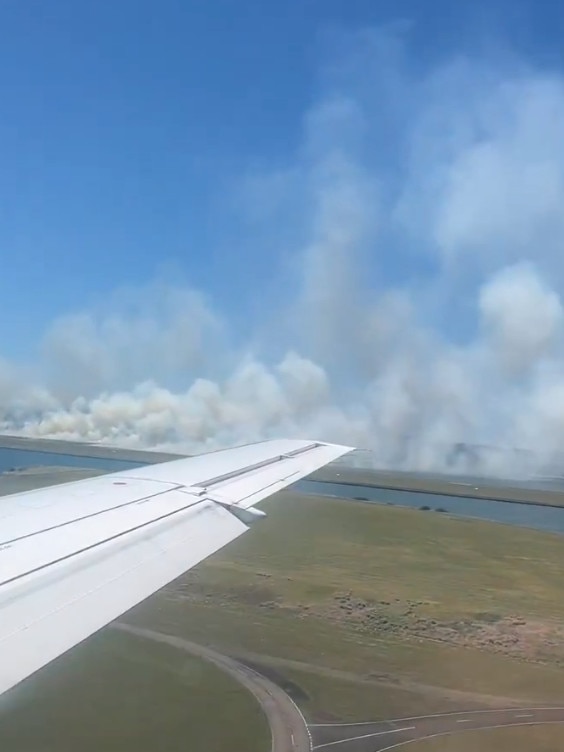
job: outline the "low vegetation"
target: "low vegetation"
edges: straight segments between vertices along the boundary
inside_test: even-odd
[[[263,523],[130,614],[127,619],[204,642],[274,669],[301,687],[303,704],[312,718],[367,719],[447,709],[529,703],[564,703],[564,618],[562,537],[555,535],[413,510],[304,496],[286,492],[264,505],[269,515]]]
[[[313,721],[371,720],[485,707],[564,704],[564,562],[562,537],[423,511],[284,493],[263,506],[269,516],[251,531],[125,616],[127,621],[185,637],[235,655],[282,685]],[[187,748],[223,752],[268,749],[270,734],[255,698],[216,668],[175,649],[106,629],[5,696],[0,704],[0,746],[7,749],[108,750],[176,750],[183,739]],[[550,726],[467,733],[409,744],[409,752],[481,751],[543,752],[564,747],[564,727]]]
[[[265,717],[255,699],[233,679],[207,663],[173,648],[110,630],[104,630],[0,698],[0,749],[17,751],[38,750],[42,752],[155,752],[177,752],[182,749],[227,752],[238,750],[264,752],[270,744],[270,734]]]

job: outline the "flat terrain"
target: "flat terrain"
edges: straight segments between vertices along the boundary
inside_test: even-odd
[[[259,671],[293,697],[312,724],[368,721],[367,730],[395,735],[394,720],[408,716],[502,708],[517,715],[539,706],[564,706],[564,562],[562,536],[413,510],[284,492],[262,505],[269,517],[235,542],[123,617],[121,621],[207,646],[238,659],[250,672]],[[229,675],[176,647],[109,630],[105,630],[25,683],[0,704],[0,747],[12,750],[154,750],[204,749],[210,752],[268,750],[270,734],[257,700]],[[541,752],[564,749],[564,726],[550,725],[451,733],[425,741],[409,741],[407,749],[424,752],[480,750],[484,752]],[[100,471],[45,467],[0,476],[0,494],[95,475]],[[383,735],[327,747],[332,752],[376,752],[400,743]],[[418,479],[418,489],[441,493],[433,484],[443,479]],[[329,737],[315,725],[311,729],[315,745],[326,744]],[[100,455],[123,459],[120,450],[101,448]],[[347,739],[348,727],[339,727],[332,739]],[[331,480],[343,482],[342,468],[333,467]],[[405,488],[403,476],[390,479],[390,487]],[[54,452],[51,445],[20,448]],[[470,496],[469,488],[460,486],[459,495]],[[514,496],[497,485],[498,495]],[[363,481],[355,470],[354,483]],[[370,471],[365,481],[376,482]]]
[[[506,479],[463,477],[403,471],[393,471],[348,467],[345,459],[344,463],[331,464],[310,475],[311,480],[340,483],[361,486],[378,487],[444,495],[554,506],[564,506],[564,492],[544,487],[534,487],[534,481],[521,483]],[[25,437],[2,435],[0,439],[0,449],[11,449],[100,459],[129,461],[150,464],[181,458],[187,455],[141,450],[125,449],[89,443],[49,439],[33,439]],[[564,478],[561,484],[564,490]]]
[[[355,468],[334,464],[321,469],[312,474],[309,479],[319,481],[337,483],[359,487],[370,487],[385,488],[440,495],[523,503],[544,506],[564,507],[564,491],[542,487],[534,487],[533,481],[521,484],[515,481],[486,478],[470,478],[463,481],[459,478],[441,475]],[[351,495],[358,492],[351,490]]]
[[[430,716],[395,719],[378,723],[338,724],[311,726],[314,749],[322,749],[338,745],[343,752],[381,752],[407,745],[411,748],[419,749],[420,740],[441,739],[441,749],[459,750],[461,740],[470,737],[474,746],[462,748],[487,748],[499,737],[501,728],[505,731],[505,741],[503,735],[497,739],[498,747],[508,749],[507,743],[512,739],[514,744],[511,749],[526,749],[520,742],[519,731],[530,744],[534,741],[534,732],[543,731],[542,738],[554,742],[564,740],[564,708],[547,709],[543,708],[535,709],[524,708],[515,710],[481,711],[439,714]]]
[[[267,520],[128,615],[126,620],[183,636],[233,654],[270,673],[298,700],[312,721],[366,721],[453,710],[532,705],[564,705],[564,599],[562,593],[564,566],[561,536],[404,509],[303,496],[286,492],[262,506],[269,514]]]
[[[105,629],[0,698],[0,749],[10,752],[145,752],[180,752],[187,749],[211,752],[232,752],[239,749],[251,752],[264,752],[270,744],[270,734],[266,720],[256,699],[233,678],[210,663],[165,644],[154,643],[137,636]]]
[[[181,638],[121,623],[114,623],[112,628],[142,637],[150,642],[169,645],[181,651],[203,658],[234,678],[254,695],[264,712],[269,724],[273,752],[311,752],[311,735],[303,715],[296,704],[283,689],[264,675],[256,671],[251,667],[208,648]],[[240,718],[240,723],[248,723],[250,719]]]
[[[55,439],[46,439],[4,435],[0,435],[0,449],[14,449],[32,452],[43,452],[74,456],[94,458],[129,460],[149,464],[165,461],[186,456],[159,452],[110,447],[93,443],[70,441]]]
[[[70,467],[47,467],[29,468],[21,471],[7,472],[0,474],[0,496],[23,492],[29,490],[81,480],[87,478],[106,474],[106,471],[93,469],[84,470]]]
[[[564,724],[553,725],[505,728],[483,731],[468,731],[454,735],[442,736],[410,744],[404,747],[394,748],[401,752],[483,752],[506,752],[560,752],[564,747]],[[324,748],[333,752],[341,747],[340,752],[348,752],[340,746]],[[353,752],[360,752],[357,747]]]

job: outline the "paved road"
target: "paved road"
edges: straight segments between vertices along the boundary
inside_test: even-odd
[[[514,726],[527,726],[541,724],[564,724],[564,708],[537,708],[498,710],[487,710],[441,714],[384,721],[350,724],[330,724],[310,725],[313,741],[313,749],[331,752],[382,752],[398,748],[415,740],[472,730],[484,730]]]
[[[231,658],[187,640],[159,632],[122,623],[113,623],[112,628],[173,646],[209,661],[233,677],[251,691],[262,707],[268,720],[272,736],[272,752],[310,752],[312,744],[310,732],[301,711],[287,694],[278,686],[252,669]]]

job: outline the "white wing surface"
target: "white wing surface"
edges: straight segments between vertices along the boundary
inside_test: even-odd
[[[12,495],[0,499],[0,693],[6,691],[249,529],[247,525],[262,514],[253,505],[349,451],[349,447],[307,441],[273,440]]]

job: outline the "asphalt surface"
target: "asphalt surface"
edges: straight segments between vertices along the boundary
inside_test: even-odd
[[[381,752],[398,748],[411,742],[449,734],[455,734],[467,731],[485,731],[503,727],[526,726],[541,724],[564,724],[564,708],[536,708],[474,711],[442,714],[385,721],[348,724],[330,724],[310,725],[313,742],[313,750],[327,750],[327,752]]]
[[[250,691],[261,705],[269,723],[272,737],[272,752],[310,752],[312,745],[310,732],[302,713],[290,697],[279,687],[261,674],[231,658],[210,649],[184,639],[159,632],[122,623],[113,623],[112,628],[173,646],[209,661],[232,676]]]

